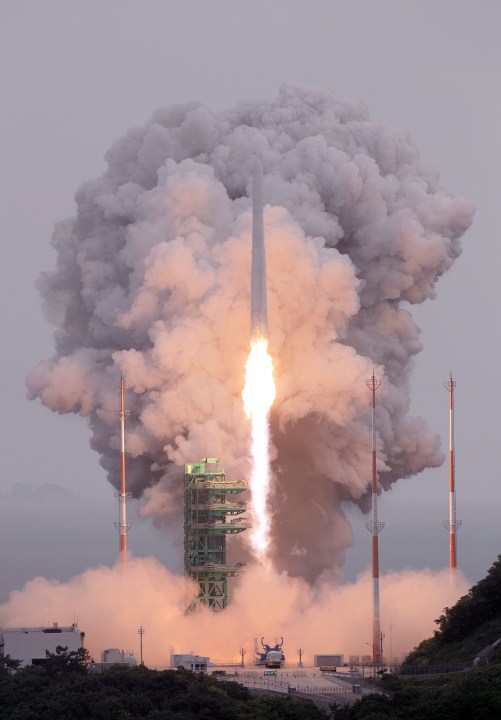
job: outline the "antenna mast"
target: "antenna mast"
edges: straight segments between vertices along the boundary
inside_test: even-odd
[[[119,503],[119,520],[115,525],[119,531],[119,557],[121,570],[124,572],[126,568],[126,559],[127,553],[126,544],[126,534],[132,525],[127,520],[126,503],[131,494],[126,492],[126,470],[125,447],[125,420],[130,412],[125,410],[124,401],[124,397],[125,383],[121,375],[120,384],[120,411],[119,415],[120,419],[121,435],[121,475],[120,492],[115,493]]]
[[[449,530],[450,580],[452,585],[455,583],[457,570],[457,531],[461,525],[461,521],[456,520],[456,503],[455,480],[455,459],[454,436],[454,389],[457,385],[450,372],[449,380],[443,383],[445,389],[449,392],[450,400],[450,479],[449,506],[449,520],[444,522],[444,527]]]
[[[373,586],[373,625],[372,660],[374,664],[378,664],[382,663],[381,642],[380,615],[379,592],[379,562],[378,535],[384,527],[384,522],[378,521],[377,512],[377,480],[376,457],[376,439],[375,418],[376,392],[382,382],[376,378],[373,371],[372,378],[366,383],[372,394],[372,521],[367,523],[366,526],[372,536],[372,564]]]

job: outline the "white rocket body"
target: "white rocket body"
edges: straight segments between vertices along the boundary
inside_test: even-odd
[[[251,278],[251,338],[262,337],[267,337],[268,331],[267,308],[266,267],[266,257],[264,239],[263,204],[262,190],[263,180],[263,172],[261,162],[256,160],[253,176],[252,201],[253,212],[252,231],[252,255]]]

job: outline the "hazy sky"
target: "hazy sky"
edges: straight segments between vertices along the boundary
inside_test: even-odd
[[[0,505],[1,571],[0,598],[36,573],[65,578],[91,564],[114,562],[118,540],[113,525],[117,511],[114,493],[88,444],[88,431],[83,419],[57,415],[25,398],[24,377],[37,362],[52,355],[52,329],[43,317],[35,282],[40,270],[53,268],[55,255],[49,244],[54,222],[75,213],[74,193],[82,182],[103,172],[105,150],[131,126],[143,124],[157,107],[195,98],[217,111],[246,98],[272,99],[282,82],[290,80],[329,88],[343,97],[356,97],[367,104],[372,120],[385,120],[408,131],[425,162],[439,169],[445,189],[472,199],[477,209],[474,225],[464,238],[464,253],[438,285],[438,299],[411,311],[420,326],[425,349],[417,359],[412,386],[413,407],[448,444],[448,396],[442,385],[451,368],[456,380],[457,515],[463,522],[459,537],[459,565],[473,582],[483,576],[500,551],[501,512],[500,465],[501,402],[499,316],[499,200],[501,193],[500,3],[496,0],[378,0],[205,0],[85,0],[3,0],[0,6],[1,149],[2,275],[0,286],[3,324]],[[448,517],[448,467],[400,482],[380,500],[379,511],[387,526],[380,537],[381,570],[447,566],[449,540],[441,522]],[[139,555],[153,553],[175,570],[183,545],[161,537],[146,522],[134,519],[128,546]],[[15,483],[55,483],[72,491],[80,500],[50,497],[37,504],[11,494]],[[365,518],[352,511],[356,543],[347,560],[348,576],[369,563],[370,536],[363,526]]]

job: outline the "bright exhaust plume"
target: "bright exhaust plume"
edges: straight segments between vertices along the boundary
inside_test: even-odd
[[[243,397],[245,414],[251,421],[251,449],[252,463],[250,487],[253,516],[253,527],[250,537],[251,547],[257,558],[264,563],[268,562],[271,522],[268,505],[270,486],[269,437],[269,423],[268,414],[276,395],[276,391],[273,375],[273,363],[268,351],[268,342],[263,336],[251,341],[251,348],[246,365],[246,379]]]

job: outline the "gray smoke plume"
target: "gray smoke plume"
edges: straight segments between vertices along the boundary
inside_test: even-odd
[[[436,281],[460,253],[459,239],[472,222],[473,208],[465,199],[451,197],[440,188],[437,174],[422,166],[417,149],[403,133],[384,123],[371,122],[361,102],[345,101],[322,89],[286,84],[272,102],[247,102],[218,114],[195,102],[157,110],[145,127],[132,129],[108,150],[104,175],[83,185],[76,194],[77,216],[56,225],[52,242],[57,252],[57,268],[40,276],[40,289],[48,318],[57,326],[54,358],[40,363],[27,378],[29,395],[59,413],[79,413],[90,420],[92,442],[113,485],[119,485],[118,382],[122,372],[128,384],[128,488],[145,499],[144,513],[166,521],[181,514],[183,463],[218,455],[229,476],[248,477],[249,424],[244,419],[241,396],[249,344],[251,237],[250,193],[253,162],[257,156],[263,164],[268,286],[270,352],[274,360],[277,396],[272,412],[274,552],[277,568],[311,579],[340,567],[352,533],[341,506],[346,500],[366,506],[370,484],[370,393],[365,383],[374,369],[382,380],[377,409],[379,478],[383,487],[443,462],[439,442],[421,419],[409,417],[409,377],[413,357],[421,350],[419,331],[406,307],[434,297]]]

